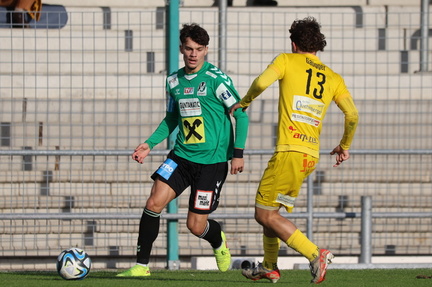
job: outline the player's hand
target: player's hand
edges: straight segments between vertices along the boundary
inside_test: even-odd
[[[350,157],[349,151],[347,150],[343,150],[338,144],[338,146],[334,148],[332,152],[330,152],[330,155],[332,155],[336,154],[336,164],[333,165],[333,167],[337,167],[338,166],[344,161],[348,160]]]
[[[144,162],[145,157],[149,154],[150,150],[150,148],[148,144],[147,143],[143,143],[136,147],[132,155],[132,159],[136,161],[141,164]]]
[[[244,168],[244,159],[242,158],[232,158],[231,163],[231,170],[230,172],[231,174],[235,174],[243,172]]]
[[[240,103],[237,103],[232,106],[231,107],[229,111],[230,115],[232,116],[237,109],[240,108],[241,108]],[[244,112],[247,108],[248,107],[246,107],[241,109],[243,109]]]

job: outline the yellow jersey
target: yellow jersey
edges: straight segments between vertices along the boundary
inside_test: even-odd
[[[329,67],[322,63],[317,55],[306,53],[282,53],[276,57],[263,73],[255,79],[244,98],[240,102],[240,107],[246,107],[269,86],[277,80],[279,81],[278,129],[277,136],[276,151],[293,151],[304,152],[319,159],[319,139],[323,121],[330,103],[334,101],[345,115],[345,130],[340,145],[344,150],[348,150],[353,139],[358,120],[358,113],[351,96],[342,77],[333,71]]]

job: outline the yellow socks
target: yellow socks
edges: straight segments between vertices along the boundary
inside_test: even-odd
[[[313,261],[319,254],[319,248],[312,242],[297,228],[296,231],[290,236],[286,242],[287,245],[304,256],[310,261]],[[280,249],[280,242],[279,238],[275,237],[268,237],[263,235],[264,258],[262,263],[265,268],[269,270],[273,270],[278,269],[277,265],[279,249]]]
[[[301,254],[306,257],[309,261],[313,261],[319,254],[319,248],[313,243],[298,229],[296,229],[296,231],[290,236],[286,242],[287,245]]]
[[[279,238],[275,237],[268,237],[264,235],[263,236],[264,258],[263,263],[262,263],[265,268],[269,270],[273,270],[278,269],[277,265],[279,249],[280,247],[280,242]]]

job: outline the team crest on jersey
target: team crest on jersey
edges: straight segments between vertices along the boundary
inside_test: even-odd
[[[192,87],[185,87],[184,90],[184,95],[193,95],[194,93],[194,88]]]
[[[206,82],[201,82],[199,86],[198,85],[197,96],[206,96],[207,94],[207,89]]]
[[[187,118],[182,118],[183,124],[183,131],[185,138],[184,144],[204,143],[205,141],[205,135],[204,122],[202,117],[191,117]]]

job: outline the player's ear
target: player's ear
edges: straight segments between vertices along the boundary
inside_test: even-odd
[[[293,42],[291,42],[291,49],[293,53],[296,53],[297,51],[297,47],[295,43]]]

